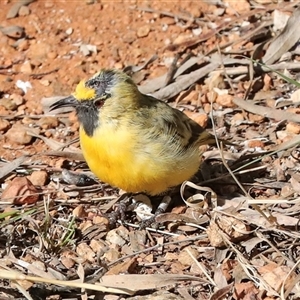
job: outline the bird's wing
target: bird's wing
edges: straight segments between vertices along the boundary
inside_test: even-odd
[[[215,144],[215,137],[209,133],[204,129],[197,123],[191,119],[182,112],[169,106],[169,105],[164,102],[149,96],[148,101],[149,101],[151,105],[151,119],[153,123],[151,128],[155,131],[157,135],[164,135],[175,141],[177,141],[181,144],[183,148],[188,148],[193,145]]]

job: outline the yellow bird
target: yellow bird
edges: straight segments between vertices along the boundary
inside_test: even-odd
[[[88,80],[80,82],[72,95],[53,104],[51,110],[62,107],[75,107],[80,124],[80,142],[83,154],[90,169],[98,178],[107,183],[131,193],[145,192],[149,195],[158,195],[174,187],[191,178],[197,171],[200,165],[200,155],[199,146],[206,144],[215,144],[215,137],[206,131],[198,124],[189,118],[182,112],[155,98],[141,93],[131,78],[121,71],[110,69],[103,69]]]

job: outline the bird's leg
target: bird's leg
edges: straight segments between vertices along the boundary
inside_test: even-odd
[[[141,193],[134,194],[130,193],[125,193],[118,199],[118,203],[115,204],[116,210],[108,214],[109,223],[111,228],[115,227],[118,220],[124,221],[126,216],[124,215],[128,211],[135,211],[139,204],[149,206],[144,202],[134,198],[137,196],[136,198],[142,198],[146,196],[145,194]],[[160,215],[166,211],[172,199],[169,195],[165,195],[162,200],[161,197],[163,196],[156,196],[154,201],[159,201],[159,204],[154,214],[149,218],[142,221],[140,225],[140,229],[143,229],[155,223],[156,223],[156,216]],[[158,227],[158,222],[154,227]],[[146,212],[144,210],[142,214]],[[136,212],[138,215],[137,211]]]
[[[132,199],[132,193],[125,193],[119,197],[118,201],[119,202],[115,204],[116,209],[110,213],[109,213],[108,217],[109,223],[111,228],[115,227],[118,220],[124,221],[125,219],[125,213],[127,210],[127,209],[129,206]]]
[[[169,206],[172,199],[170,196],[166,195],[167,196],[164,196],[162,200],[158,206],[153,216],[150,217],[150,218],[143,221],[140,226],[140,229],[143,229],[155,223],[155,227],[158,227],[159,225],[156,221],[156,216],[166,212],[166,211]]]

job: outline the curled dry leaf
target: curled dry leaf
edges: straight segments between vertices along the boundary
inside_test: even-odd
[[[25,204],[32,204],[37,202],[39,197],[38,191],[36,187],[25,177],[15,177],[9,184],[4,191],[2,195],[2,201],[8,201],[14,204],[20,205]]]

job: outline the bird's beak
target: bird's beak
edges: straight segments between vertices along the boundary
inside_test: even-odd
[[[60,108],[65,107],[76,107],[78,103],[77,99],[72,95],[71,95],[56,102],[51,105],[50,106],[50,111]]]

